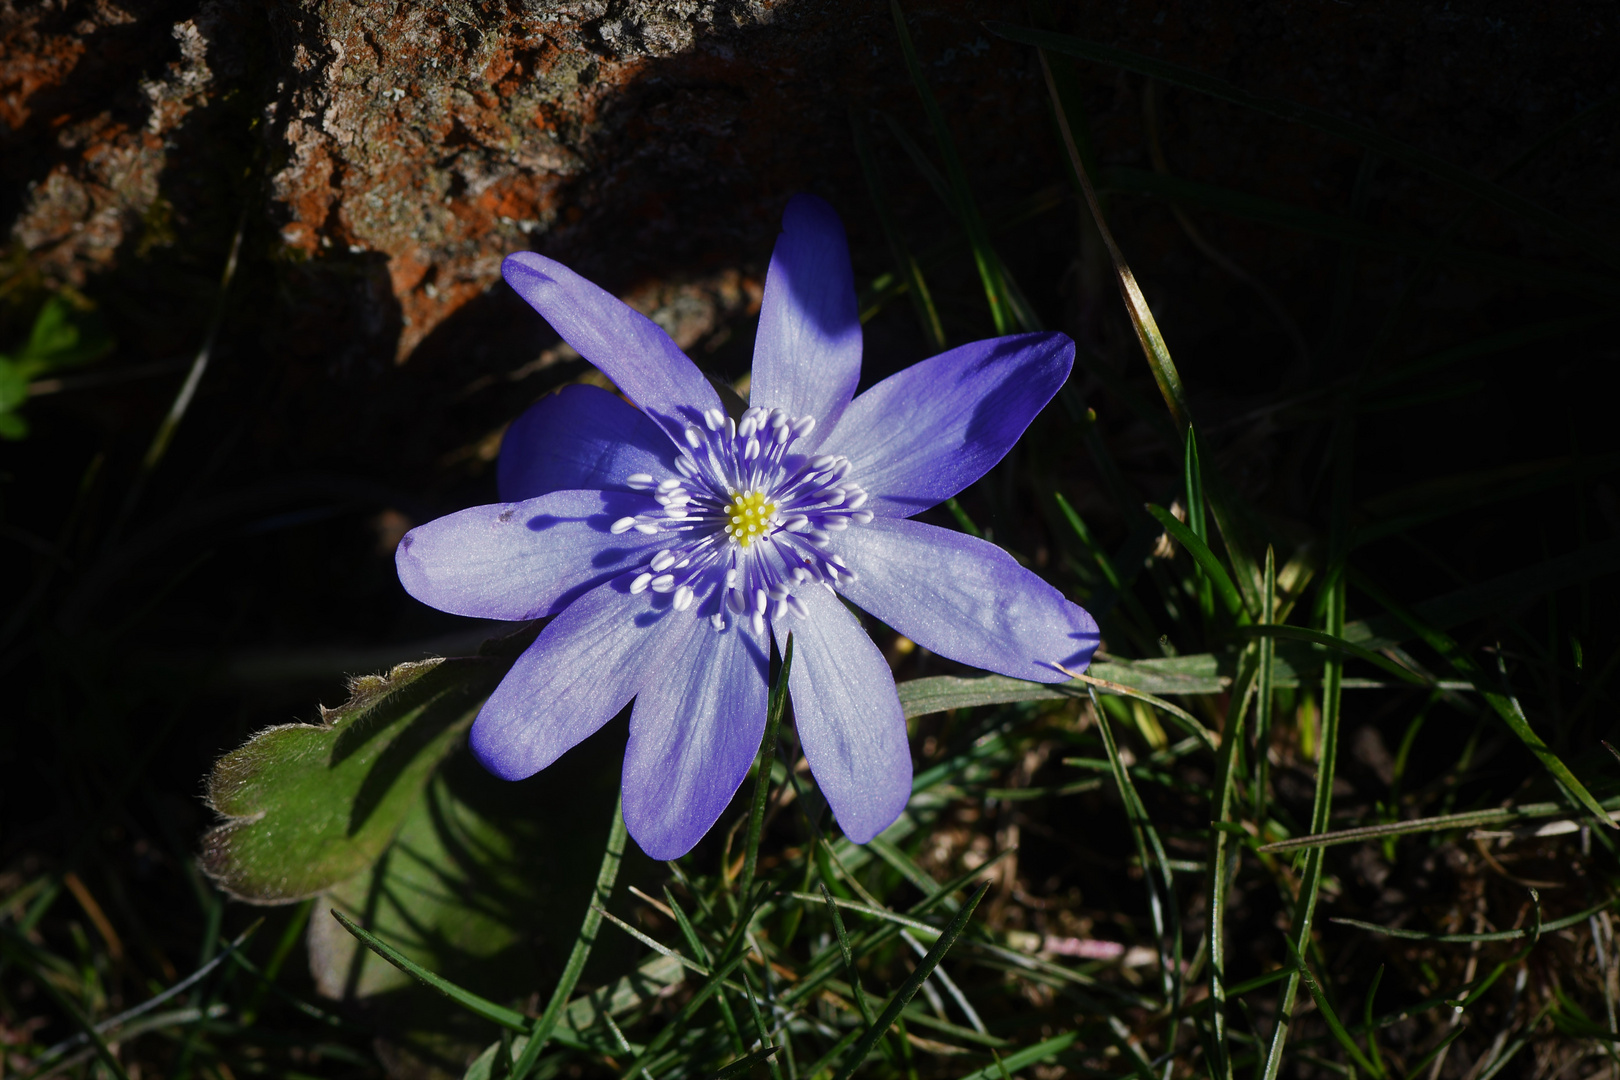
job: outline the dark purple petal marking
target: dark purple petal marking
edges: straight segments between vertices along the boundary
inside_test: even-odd
[[[599,489],[630,490],[624,479],[633,474],[672,470],[677,451],[667,435],[646,415],[611,392],[595,386],[569,385],[535,403],[509,427],[502,442],[498,464],[498,486],[502,500],[513,503],[555,491],[574,489]]]
[[[611,524],[628,513],[640,513],[657,505],[644,495],[595,491],[559,491],[522,502],[473,507],[418,526],[403,537],[396,551],[396,567],[401,583],[413,597],[439,610],[472,617],[519,621],[554,614],[587,589],[647,557],[654,540],[638,533],[614,535]]]
[[[629,603],[622,581],[615,580],[596,587],[570,604],[519,659],[480,711],[468,739],[472,750],[483,766],[504,779],[520,780],[544,768],[617,714],[648,681],[665,669],[665,653],[690,623],[675,617],[666,604],[660,609]]]
[[[823,427],[808,439],[805,449],[813,449],[837,422],[852,398],[859,379],[862,339],[855,288],[844,228],[834,209],[816,196],[799,195],[788,204],[766,278],[752,366],[750,401],[753,405],[817,417]]]
[[[623,814],[630,834],[651,858],[663,860],[678,858],[692,848],[725,810],[757,755],[765,724],[767,696],[768,640],[743,621],[727,633],[716,634],[700,619],[686,619],[684,629],[671,628],[672,643],[655,674],[644,683],[635,701],[623,770]]]
[[[720,408],[720,399],[710,383],[661,328],[602,289],[558,263],[531,251],[508,255],[501,268],[505,279],[565,340],[676,439],[683,426],[711,408]]]
[[[858,621],[829,590],[817,587],[800,594],[809,617],[776,620],[774,629],[780,649],[790,631],[794,638],[794,658],[789,681],[797,732],[814,777],[845,834],[856,843],[866,843],[893,822],[904,809],[911,791],[912,769],[904,717],[887,662]]]
[[[860,575],[840,588],[851,601],[917,643],[949,659],[1013,677],[1042,682],[1062,682],[1070,678],[1052,666],[1055,661],[1076,672],[1085,670],[1100,641],[1097,627],[1091,616],[995,545],[967,535],[908,520],[879,517],[866,527],[839,534],[832,546]]]
[[[846,456],[872,497],[869,507],[879,517],[908,517],[957,493],[998,463],[1067,379],[1075,348],[1069,338],[1057,332],[1011,336],[968,344],[916,364],[879,383],[855,399],[821,450]]]

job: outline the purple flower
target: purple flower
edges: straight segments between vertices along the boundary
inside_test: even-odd
[[[959,662],[1025,679],[1054,683],[1087,663],[1099,640],[1093,618],[991,543],[907,519],[963,489],[1000,460],[1069,375],[1074,344],[1057,332],[1017,335],[965,345],[916,364],[856,397],[862,339],[845,236],[834,210],[804,194],[789,203],[766,278],[747,412],[732,420],[713,386],[657,325],[558,263],[526,251],[505,259],[503,277],[637,406],[596,387],[572,385],[536,404],[512,424],[497,469],[502,504],[470,508],[415,528],[402,539],[395,561],[406,591],[429,605],[456,614],[513,621],[555,616],[485,704],[471,730],[471,749],[491,772],[514,781],[542,770],[635,699],[623,772],[624,817],[630,833],[650,856],[664,860],[686,853],[716,821],[751,767],[766,721],[769,632],[795,643],[789,686],[799,739],[817,782],[847,836],[865,843],[899,816],[909,797],[912,773],[905,723],[889,666],[842,597],[934,652]]]

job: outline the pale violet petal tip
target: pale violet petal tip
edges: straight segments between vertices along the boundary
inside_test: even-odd
[[[1042,682],[1066,681],[1058,665],[1075,672],[1084,670],[1101,641],[1093,617],[995,545],[977,538],[911,520],[877,518],[862,528],[845,530],[836,540],[837,552],[857,573],[839,588],[851,601],[923,647],[955,661],[1013,677]]]
[[[784,615],[773,626],[780,645],[790,632],[794,642],[794,657],[789,682],[797,733],[817,783],[845,834],[858,843],[866,843],[893,822],[905,808],[911,790],[912,766],[904,716],[887,662],[860,624],[830,591],[814,586],[799,594],[807,610],[805,616]]]
[[[734,622],[723,632],[715,632],[706,619],[691,619],[655,674],[643,685],[631,716],[629,741],[623,767],[624,818],[631,836],[650,857],[665,861],[683,856],[708,832],[735,795],[757,753],[765,723],[768,657],[766,640],[745,621]]]

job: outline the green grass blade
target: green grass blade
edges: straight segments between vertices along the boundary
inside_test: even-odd
[[[1384,656],[1339,637],[1305,627],[1274,625],[1242,627],[1239,633],[1264,639],[1287,639],[1307,642],[1372,663],[1406,683],[1425,688],[1433,688],[1434,684],[1429,678]]]
[[[750,896],[755,876],[765,809],[768,798],[773,763],[776,759],[779,728],[786,704],[788,681],[793,655],[793,639],[789,633],[783,652],[782,665],[768,702],[767,724],[758,755],[755,785],[747,828],[744,864],[737,893],[745,899]]]
[[[1041,1062],[1072,1046],[1080,1037],[1078,1032],[1067,1032],[1001,1058],[998,1062],[967,1074],[961,1080],[998,1080],[1002,1076]]]
[[[1128,70],[1346,139],[1389,159],[1423,170],[1514,216],[1532,221],[1614,265],[1620,264],[1620,253],[1594,237],[1591,230],[1569,221],[1539,205],[1461,167],[1378,132],[1309,106],[1247,93],[1225,81],[1193,70],[1071,36],[993,20],[985,25],[990,32],[1013,41]]]
[[[1325,832],[1331,814],[1333,781],[1335,774],[1341,699],[1342,661],[1337,653],[1330,653],[1324,665],[1322,697],[1320,753],[1310,826],[1314,833]],[[1313,848],[1307,854],[1294,914],[1290,948],[1297,954],[1308,948],[1323,869],[1324,856],[1322,848]],[[1297,968],[1286,980],[1277,1012],[1277,1020],[1262,1072],[1263,1080],[1276,1080],[1290,1030],[1299,981]],[[1342,637],[1344,625],[1345,582],[1342,572],[1333,576],[1327,585],[1325,618],[1327,635],[1335,638]]]
[[[733,1062],[711,1076],[709,1080],[730,1080],[734,1077],[744,1076],[756,1065],[774,1056],[780,1048],[770,1045],[765,1045]]]
[[[872,151],[866,122],[852,108],[851,125],[854,145],[869,193],[899,278],[906,286],[924,337],[936,352],[947,348],[947,340],[940,317],[917,260],[906,243],[892,212],[877,161]]]
[[[32,955],[33,951],[26,939],[8,927],[0,927],[0,953],[34,975],[33,980],[73,1022],[89,1042],[96,1055],[117,1080],[129,1080],[127,1073],[96,1026],[54,982],[40,970]]]
[[[555,1030],[588,959],[600,928],[601,910],[610,898],[624,852],[627,830],[622,817],[622,792],[613,811],[609,833],[592,896],[564,970],[541,1017],[533,1023],[527,1044],[511,1071],[511,1080],[523,1080],[538,1058],[540,1052]]]
[[[446,980],[418,964],[356,923],[337,909],[331,909],[330,913],[347,931],[380,957],[424,984],[439,992],[474,1014],[508,1029],[526,1033],[530,1026],[529,1018],[518,1012],[506,1008]]]
[[[1334,1038],[1345,1050],[1359,1067],[1376,1077],[1382,1078],[1385,1072],[1365,1056],[1343,1025],[1305,961],[1295,953],[1296,969]]]
[[[1591,812],[1596,821],[1612,829],[1619,828],[1602,805],[1574,775],[1557,755],[1531,727],[1516,698],[1498,689],[1473,659],[1447,634],[1430,626],[1363,575],[1357,573],[1352,575],[1358,589],[1367,594],[1403,623],[1446,660],[1459,674],[1473,682],[1476,689],[1498,715],[1553,776],[1570,796]]]
[[[1013,315],[1000,272],[1000,263],[991,246],[988,233],[971,193],[963,166],[943,114],[924,75],[906,24],[905,16],[897,0],[890,0],[890,10],[907,68],[914,86],[919,95],[942,157],[956,215],[964,227],[985,292],[997,334],[1003,335],[1011,332]]]
[[[1595,915],[1615,907],[1616,899],[1610,899],[1582,911],[1540,924],[1539,928],[1510,930],[1472,934],[1440,934],[1386,927],[1360,920],[1345,918],[1332,918],[1335,924],[1351,926],[1388,937],[1446,944],[1473,944],[1516,940],[1557,931],[1580,924]]]
[[[833,922],[839,948],[842,955],[847,976],[862,1020],[870,1027],[875,1023],[875,1017],[859,977],[852,951],[848,934],[838,910],[838,906],[825,883],[820,883],[821,894]]]
[[[1390,837],[1467,828],[1483,828],[1496,825],[1504,825],[1570,814],[1568,804],[1547,802],[1508,807],[1449,814],[1426,818],[1354,828],[1287,839],[1265,845],[1257,849],[1262,853],[1283,853],[1315,847],[1326,847]],[[1614,797],[1603,801],[1600,805],[1612,812],[1620,808],[1620,797]]]
[[[1214,828],[1210,831],[1207,890],[1209,898],[1207,945],[1210,971],[1212,1074],[1218,1080],[1228,1080],[1232,1075],[1225,1014],[1226,988],[1226,925],[1230,886],[1236,875],[1241,850],[1230,829]],[[1223,730],[1217,769],[1217,780],[1210,820],[1221,825],[1231,825],[1238,786],[1237,772],[1241,767],[1242,730],[1252,689],[1251,674],[1258,669],[1258,649],[1246,650],[1242,671],[1234,686],[1227,722]]]
[[[966,927],[977,906],[989,889],[990,883],[985,881],[974,893],[942,932],[939,938],[900,986],[874,1024],[870,1024],[847,1055],[845,1066],[837,1073],[836,1080],[848,1080],[917,992],[926,978],[938,965]]]
[[[1242,625],[1251,620],[1243,599],[1231,577],[1204,540],[1167,510],[1155,504],[1147,504],[1146,509],[1165,529],[1174,540],[1185,548],[1207,575],[1217,595],[1232,616]]]
[[[1267,797],[1270,740],[1273,715],[1275,666],[1275,640],[1266,635],[1259,639],[1259,652],[1257,678],[1257,701],[1254,742],[1256,747],[1251,784],[1251,812],[1256,821],[1263,823]],[[1277,605],[1275,551],[1268,545],[1266,553],[1259,621],[1261,626],[1272,626],[1276,617]]]
[[[1184,433],[1192,423],[1179,375],[1154,317],[1138,284],[1108,226],[1094,186],[1082,158],[1049,64],[1043,51],[1040,58],[1052,105],[1074,174],[1079,180],[1089,208],[1110,255],[1127,312],[1156,382],[1171,414],[1176,431]]]
[[[1120,796],[1126,810],[1138,856],[1143,872],[1161,965],[1161,975],[1166,1001],[1179,1001],[1180,967],[1164,952],[1167,929],[1166,908],[1178,939],[1175,952],[1179,953],[1179,913],[1176,906],[1172,871],[1157,832],[1145,810],[1121,756],[1105,711],[1093,687],[1090,692],[1096,720]],[[1163,898],[1149,866],[1158,869],[1164,891]]]
[[[1163,712],[1190,736],[1196,738],[1212,751],[1219,750],[1220,740],[1185,710],[1163,699],[1130,686],[1083,673],[1076,673],[1058,665],[1060,670],[1086,685],[1093,693],[1098,690],[1114,695],[1128,697],[1149,704]]]

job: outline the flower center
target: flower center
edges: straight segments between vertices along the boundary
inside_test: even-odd
[[[752,407],[735,421],[716,408],[685,428],[672,476],[659,479],[650,474],[632,474],[624,481],[632,490],[645,493],[657,506],[612,522],[611,533],[667,534],[670,544],[628,574],[630,594],[666,594],[674,611],[692,610],[722,632],[742,618],[763,634],[767,616],[774,620],[791,612],[801,617],[807,612],[796,593],[810,588],[833,587],[856,577],[832,549],[831,533],[872,521],[867,492],[850,475],[853,463],[838,454],[806,455],[792,448],[816,426],[812,416],[790,417],[783,410]]]
[[[771,525],[777,509],[776,503],[768,502],[763,491],[755,490],[746,493],[736,492],[723,513],[729,523],[724,530],[731,540],[745,549]]]

